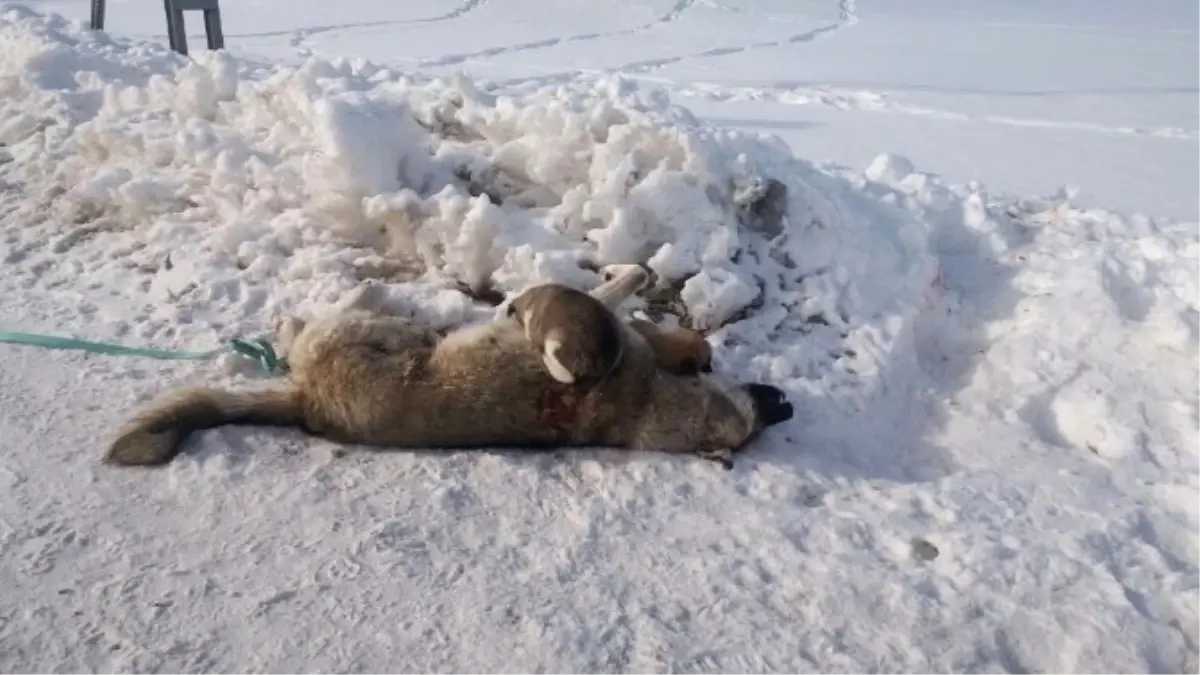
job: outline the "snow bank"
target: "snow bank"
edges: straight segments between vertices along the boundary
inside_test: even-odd
[[[306,311],[331,301],[366,278],[391,284],[394,298],[444,326],[467,320],[480,311],[451,297],[459,286],[510,293],[544,280],[589,286],[599,282],[587,263],[642,262],[654,270],[685,320],[706,331],[771,309],[742,330],[760,337],[791,321],[818,322],[840,338],[891,315],[902,325],[935,274],[918,225],[905,221],[869,222],[844,205],[827,178],[777,140],[702,127],[661,92],[615,78],[503,97],[479,92],[467,79],[421,80],[362,61],[310,61],[297,68],[263,65],[202,51],[190,62],[162,48],[125,42],[19,8],[8,8],[0,28],[11,45],[0,69],[0,137],[17,165],[7,176],[40,202],[16,207],[30,223],[30,236],[59,240],[58,251],[95,242],[85,273],[100,278],[131,274],[147,292],[136,304],[156,303],[141,335],[148,340],[183,316],[202,321],[215,303],[243,329],[257,330],[280,311]],[[890,329],[872,339],[893,340]]]

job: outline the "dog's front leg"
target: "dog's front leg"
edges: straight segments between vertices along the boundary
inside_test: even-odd
[[[651,280],[650,273],[640,265],[632,264],[614,264],[603,267],[600,271],[605,281],[599,286],[591,290],[589,294],[602,303],[611,311],[615,311],[618,306],[635,293],[645,287]]]

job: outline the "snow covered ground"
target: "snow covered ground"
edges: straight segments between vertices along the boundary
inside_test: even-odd
[[[3,671],[1034,671],[1197,672],[1200,623],[1200,472],[1197,4],[1183,1],[1021,3],[878,0],[460,0],[245,0],[223,8],[229,53],[208,54],[191,16],[192,60],[166,51],[160,2],[110,0],[107,34],[81,30],[82,0],[0,4],[0,327],[159,347],[208,349],[227,337],[261,334],[281,312],[319,312],[368,279],[387,284],[390,302],[445,328],[492,315],[456,289],[461,282],[513,292],[537,280],[595,284],[578,260],[641,261],[683,286],[676,309],[710,330],[718,371],[785,387],[800,412],[751,447],[732,473],[689,459],[591,450],[554,453],[370,453],[280,430],[226,428],[197,436],[186,455],[161,471],[117,471],[96,461],[115,426],[148,396],[180,382],[238,383],[262,376],[240,359],[173,363],[0,345],[0,661]],[[788,218],[780,234],[743,207],[767,178],[786,184]]]

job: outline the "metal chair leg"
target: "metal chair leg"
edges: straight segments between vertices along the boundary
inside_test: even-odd
[[[224,40],[219,7],[203,11],[208,48],[211,50],[219,50],[224,48]]]
[[[203,15],[208,48],[212,50],[224,49],[224,41],[218,0],[164,0],[164,8],[167,18],[168,38],[171,48],[178,53],[186,55],[188,51],[184,13],[186,11],[201,11]]]
[[[93,30],[103,30],[105,18],[106,4],[106,0],[92,0],[91,5],[90,28]]]
[[[166,16],[168,40],[171,49],[183,55],[187,55],[188,49],[184,19],[182,10],[177,7],[174,0],[164,0],[164,8]]]

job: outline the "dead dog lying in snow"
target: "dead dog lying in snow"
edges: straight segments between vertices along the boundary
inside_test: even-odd
[[[762,384],[736,385],[714,375],[682,375],[662,369],[643,325],[636,329],[620,321],[621,361],[603,383],[586,390],[555,380],[547,371],[541,350],[527,339],[523,327],[510,317],[459,329],[441,338],[407,319],[379,314],[381,297],[367,286],[349,309],[308,323],[286,316],[276,337],[292,368],[286,383],[254,392],[192,387],[165,393],[124,425],[109,448],[104,460],[117,465],[161,465],[175,457],[191,432],[228,424],[294,426],[333,441],[394,448],[549,447],[594,446],[693,454],[732,467],[732,456],[764,428],[792,418],[792,407],[780,389]],[[611,311],[647,282],[645,271],[636,264],[607,267],[609,280],[589,293]]]

